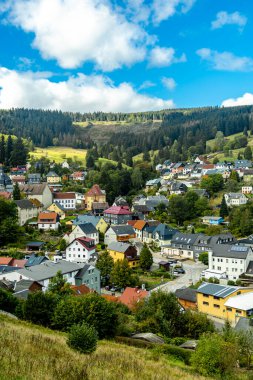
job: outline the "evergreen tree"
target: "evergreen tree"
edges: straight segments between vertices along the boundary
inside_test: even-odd
[[[147,246],[145,243],[140,253],[140,267],[144,270],[149,270],[153,263],[153,257],[151,252]]]
[[[251,162],[252,158],[252,151],[250,146],[247,146],[244,151],[244,157],[246,160],[250,160]]]
[[[20,200],[21,198],[21,194],[20,189],[18,183],[15,183],[13,190],[13,200]]]
[[[5,142],[4,135],[1,136],[0,147],[0,163],[4,164],[5,162]]]
[[[92,154],[88,151],[86,158],[86,167],[87,169],[91,169],[94,168],[95,164],[95,161]]]
[[[24,144],[21,138],[20,137],[14,142],[10,160],[12,165],[14,166],[21,165],[25,165],[27,162],[28,154],[27,149]]]
[[[223,219],[224,218],[229,215],[229,211],[225,200],[225,197],[223,196],[220,209],[220,215]]]
[[[6,154],[5,161],[6,165],[9,165],[10,163],[11,154],[13,149],[13,141],[11,135],[8,135],[6,147]]]

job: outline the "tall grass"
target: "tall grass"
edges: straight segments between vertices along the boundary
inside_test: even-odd
[[[64,334],[55,332],[20,321],[14,321],[1,315],[0,320],[0,380],[96,380],[176,380],[180,379],[185,380],[203,380],[203,377],[192,374],[189,369],[182,364],[182,369],[163,355],[158,355],[152,351],[126,346],[112,342],[106,341],[100,342],[97,351],[90,355],[82,355],[70,349],[66,343],[66,338]]]

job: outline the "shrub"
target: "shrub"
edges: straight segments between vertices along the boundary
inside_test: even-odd
[[[57,303],[57,298],[54,294],[46,293],[40,291],[28,294],[27,299],[23,306],[23,318],[33,323],[38,324],[45,326],[50,326],[55,307]]]
[[[189,366],[193,352],[189,350],[184,349],[177,346],[166,344],[163,345],[159,347],[161,349],[161,353],[172,356],[182,361]]]
[[[82,353],[87,354],[91,353],[95,351],[97,346],[98,335],[97,332],[93,326],[90,326],[85,323],[81,324],[72,326],[68,334],[68,338],[67,343],[70,347]]]
[[[15,310],[17,305],[18,305],[18,301],[16,297],[15,297],[9,292],[2,289],[0,289],[0,310],[2,310],[10,313],[14,313]]]

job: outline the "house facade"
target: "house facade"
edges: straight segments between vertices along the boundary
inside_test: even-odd
[[[126,259],[128,261],[128,265],[132,268],[138,267],[139,265],[139,257],[137,257],[137,251],[135,247],[128,243],[122,242],[113,242],[108,245],[107,249],[111,257],[113,258],[114,262],[117,262],[118,260],[122,260]]]
[[[54,212],[49,211],[46,211],[39,213],[38,220],[38,229],[45,230],[58,230],[58,229],[60,225],[60,221],[59,223],[60,218],[58,214]]]
[[[105,203],[106,201],[106,196],[105,191],[101,190],[100,186],[96,184],[85,194],[85,206],[86,210],[91,211],[92,211],[92,206],[94,202]]]
[[[129,220],[132,220],[132,213],[129,209],[128,206],[113,206],[104,211],[104,219],[106,222],[106,223],[114,225],[126,224]]]
[[[64,235],[64,240],[65,238],[66,242],[70,243],[76,239],[78,238],[85,237],[92,239],[93,239],[95,244],[98,244],[99,242],[99,233],[92,223],[86,223],[84,224],[76,225],[70,233]]]
[[[84,284],[90,289],[92,289],[98,293],[99,295],[101,292],[101,280],[100,271],[94,266],[89,264],[85,264],[78,272],[75,276],[75,282],[77,286]]]
[[[52,204],[53,198],[52,194],[47,184],[45,183],[41,183],[43,184],[31,184],[21,185],[20,187],[20,191],[25,194],[26,198],[31,199],[36,199],[41,203],[42,203],[45,208],[49,207]]]
[[[18,221],[20,226],[22,226],[30,219],[37,217],[39,212],[42,211],[42,208],[38,209],[31,201],[27,199],[22,199],[24,200],[17,200],[13,202],[16,204],[18,212]]]
[[[76,209],[76,196],[74,192],[67,192],[63,193],[57,192],[53,195],[55,201],[59,203],[63,209],[67,210],[71,210]]]
[[[61,220],[64,220],[66,216],[66,214],[64,208],[56,201],[52,203],[47,209],[48,211],[52,211],[58,214],[59,215]]]
[[[66,249],[66,260],[72,262],[79,263],[88,263],[88,262],[95,253],[96,251],[95,243],[93,239],[90,239],[85,237],[81,237],[76,239],[69,244]]]
[[[47,183],[51,185],[52,185],[56,184],[61,183],[61,177],[53,171],[50,171],[46,176]]]
[[[224,196],[227,206],[230,207],[244,205],[248,202],[248,199],[244,194],[240,193],[225,193]]]
[[[128,225],[120,225],[116,226],[111,226],[106,232],[104,241],[106,245],[110,244],[112,242],[118,242],[116,241],[122,242],[126,242],[136,237],[135,231],[134,230],[132,226]]]

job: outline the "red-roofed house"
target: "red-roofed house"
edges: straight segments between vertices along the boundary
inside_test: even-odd
[[[57,213],[48,211],[43,211],[45,212],[40,212],[38,218],[38,227],[39,229],[48,230],[58,230],[60,223],[59,221],[60,219],[59,215]]]
[[[1,191],[0,193],[0,197],[5,199],[10,200],[12,198],[12,194],[9,192],[5,191]]]
[[[137,303],[149,296],[149,292],[147,290],[143,290],[138,288],[135,288],[127,287],[124,291],[122,295],[119,297],[119,301],[124,304],[131,309],[132,309],[135,307]]]
[[[69,244],[66,249],[66,260],[71,262],[80,263],[88,263],[88,262],[91,258],[91,256],[95,254],[96,250],[96,246],[94,240],[94,239],[89,238],[85,237],[81,237],[76,239]]]
[[[53,194],[54,200],[55,201],[59,203],[61,207],[62,207],[65,209],[75,209],[76,207],[76,196],[74,192],[67,192],[63,193],[59,192],[57,194],[57,192]]]
[[[99,185],[95,184],[85,195],[85,208],[90,211],[92,210],[92,206],[94,202],[103,203],[107,202],[106,201],[106,195],[105,191],[100,189]]]
[[[11,264],[11,261],[14,259],[11,257],[0,257],[0,265],[4,265],[4,266],[6,265],[7,266]]]
[[[12,179],[12,183],[15,184],[17,183],[19,185],[24,185],[26,182],[26,177],[22,175],[14,175],[10,178]]]
[[[117,225],[122,224],[127,224],[128,221],[132,219],[132,212],[130,211],[128,206],[113,206],[104,211],[104,220],[109,224]]]
[[[72,180],[75,181],[84,181],[85,179],[85,172],[81,171],[76,171],[78,172],[73,172],[71,176]]]
[[[27,260],[15,259],[11,257],[0,257],[0,265],[7,266],[22,268],[24,268],[25,264],[26,264]]]

